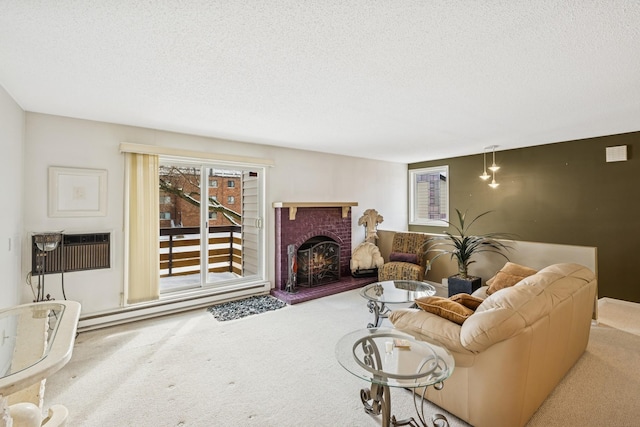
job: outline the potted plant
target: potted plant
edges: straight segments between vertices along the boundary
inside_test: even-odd
[[[458,233],[456,234],[444,230],[444,235],[431,238],[426,241],[427,249],[424,256],[430,253],[437,253],[434,257],[426,262],[427,271],[431,268],[431,264],[441,256],[448,255],[457,262],[458,273],[448,278],[449,296],[459,293],[471,293],[481,286],[481,277],[469,276],[468,271],[469,266],[477,261],[471,258],[478,253],[487,252],[499,254],[509,261],[504,252],[513,249],[497,239],[511,239],[510,235],[503,233],[492,233],[477,235],[469,235],[469,229],[480,218],[492,212],[488,211],[481,213],[469,221],[467,219],[467,210],[463,213],[456,209],[459,225],[446,221]]]

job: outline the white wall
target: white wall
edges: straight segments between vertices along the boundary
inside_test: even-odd
[[[0,309],[21,303],[19,292],[20,287],[24,282],[20,277],[21,272],[20,263],[20,249],[22,224],[23,184],[23,148],[25,115],[23,111],[0,85],[0,142],[2,152],[0,156],[0,176],[2,183],[2,214],[0,222],[0,271],[2,275],[0,282]],[[23,302],[29,302],[34,298],[32,297]]]
[[[121,141],[209,152],[272,159],[276,166],[268,169],[267,208],[267,257],[268,277],[273,287],[274,273],[274,223],[272,201],[336,201],[359,202],[353,213],[353,247],[364,240],[364,229],[356,224],[365,209],[375,208],[384,216],[385,229],[407,230],[407,165],[237,142],[200,137],[148,129],[32,113],[26,113],[25,156],[25,168],[30,172],[25,174],[24,187],[27,195],[24,205],[24,232],[23,243],[27,242],[32,232],[60,230],[67,232],[112,231],[113,246],[112,269],[67,273],[64,277],[67,298],[81,302],[84,315],[119,308],[123,283],[123,214],[124,157],[117,150]],[[47,171],[50,166],[108,169],[108,211],[106,217],[81,218],[47,218]],[[62,299],[58,275],[47,275],[46,290],[57,299]],[[24,276],[31,269],[29,247],[27,244],[22,253]],[[26,286],[21,286],[23,300],[29,301],[30,292]]]

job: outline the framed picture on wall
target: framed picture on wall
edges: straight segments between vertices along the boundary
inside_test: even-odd
[[[106,216],[107,210],[107,170],[58,167],[49,167],[48,185],[48,217],[83,217]]]

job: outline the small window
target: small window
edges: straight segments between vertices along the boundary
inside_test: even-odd
[[[171,213],[169,212],[160,212],[160,219],[163,220],[170,220],[171,218]]]
[[[210,211],[208,215],[210,220],[216,220],[217,218],[217,212],[215,211]]]
[[[160,204],[170,204],[171,202],[171,196],[160,196],[159,201]]]
[[[209,187],[213,188],[217,188],[218,187],[218,183],[217,179],[210,179],[209,183]]]
[[[235,186],[235,181],[233,180],[228,180],[228,185],[226,185],[230,188],[236,187]]]
[[[413,225],[447,226],[449,206],[448,166],[440,166],[436,167],[409,170],[409,199],[410,203],[409,216],[409,223]]]
[[[230,204],[234,204],[235,202],[235,197],[233,196],[228,196],[227,199],[227,203]]]

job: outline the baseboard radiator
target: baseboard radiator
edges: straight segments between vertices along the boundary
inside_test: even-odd
[[[189,295],[185,295],[181,298],[173,298],[165,300],[158,300],[147,303],[137,304],[133,306],[124,307],[106,312],[90,314],[80,317],[78,325],[78,332],[82,332],[166,315],[207,307],[211,305],[233,300],[255,295],[268,294],[271,288],[270,281],[258,281],[241,285],[233,285],[207,290],[196,291]]]

